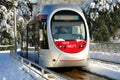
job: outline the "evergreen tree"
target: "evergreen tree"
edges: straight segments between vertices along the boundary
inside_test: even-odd
[[[13,36],[14,32],[14,7],[15,9],[14,2],[16,0],[1,0],[0,3],[0,36],[1,34],[0,39],[0,44],[4,45],[3,44],[9,45],[13,44],[14,34]],[[29,9],[30,10],[27,5],[27,2],[29,1],[23,0],[24,1],[18,0],[18,5],[16,7],[17,11],[16,13],[17,21],[17,25],[16,23],[17,27],[17,39],[18,43],[20,43],[21,33],[23,31],[21,31],[24,25],[25,25],[25,20],[27,23],[28,18],[29,20],[31,16],[30,15]],[[8,35],[8,36],[4,36],[4,35]],[[11,37],[8,37],[9,35]]]
[[[103,9],[105,10],[100,10],[100,11],[98,10],[99,15],[98,17],[94,17],[95,16],[97,15],[93,15],[93,17],[93,18],[92,18],[89,16],[91,12],[91,11],[87,11],[90,13],[85,15],[88,17],[86,17],[88,21],[89,28],[91,37],[93,37],[94,41],[97,42],[104,42],[109,41],[111,37],[115,35],[118,31],[120,27],[120,7],[119,3],[116,7],[115,5],[113,11],[110,10],[112,9],[108,10],[106,8],[106,11],[104,7]],[[99,1],[95,0],[94,0],[95,4],[95,5],[99,3]],[[92,11],[93,13],[97,12],[95,11],[96,12]],[[98,6],[97,9],[99,8]],[[96,1],[98,2],[95,2]]]
[[[105,19],[101,16],[98,16],[100,17],[96,19],[94,25],[94,32],[93,30],[94,34],[94,36],[93,34],[95,41],[100,42],[110,41],[109,40],[109,32],[104,20]]]

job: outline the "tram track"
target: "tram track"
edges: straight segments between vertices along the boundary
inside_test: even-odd
[[[112,62],[103,60],[94,59],[90,59],[89,68],[92,68],[89,70],[85,69],[88,67],[77,67],[63,68],[59,68],[51,69],[54,71],[65,76],[69,77],[73,80],[110,80],[119,79],[115,77],[111,74],[116,74],[116,76],[119,76],[119,72],[118,74],[117,71],[120,72],[118,70],[120,69],[120,65],[117,63]],[[99,72],[100,71],[96,72],[95,71],[97,70],[94,70],[97,69],[101,71]],[[92,67],[90,66],[95,65]],[[93,68],[95,67],[95,69]],[[101,73],[102,71],[102,75]],[[106,73],[103,73],[104,72]]]
[[[85,70],[81,67],[72,67],[68,68],[58,68],[50,69],[58,73],[68,77],[72,79],[70,80],[108,80],[110,79],[103,77],[105,76],[99,76],[101,75],[94,74]]]
[[[68,68],[56,68],[52,69],[52,70],[65,76],[69,77],[73,80],[114,80],[108,77],[109,76],[102,75],[95,73],[94,73],[91,71],[86,70],[86,68],[84,67],[72,67]],[[100,64],[98,66],[102,65],[101,66],[101,68],[104,67],[105,68],[106,66],[106,69],[113,68],[114,68],[114,71],[116,69],[117,71],[119,67],[120,69],[120,65],[119,64],[108,61],[100,60],[96,59],[98,60],[94,59],[90,59],[90,65],[93,64]]]

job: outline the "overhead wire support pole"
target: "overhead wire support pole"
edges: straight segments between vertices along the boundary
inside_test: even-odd
[[[14,1],[14,50],[16,54],[17,50],[17,35],[16,22],[16,13],[17,1]]]

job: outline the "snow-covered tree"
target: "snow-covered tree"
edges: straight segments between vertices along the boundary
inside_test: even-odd
[[[16,0],[16,3],[15,2],[15,0],[1,0],[0,3],[0,36],[1,34],[0,39],[0,45],[13,44],[14,38],[14,23],[15,25],[14,20],[14,16],[15,16],[14,12],[14,8],[18,9],[17,10],[16,14],[17,18],[17,25],[16,23],[17,27],[17,38],[18,42],[20,42],[21,30],[25,24],[26,22],[27,24],[27,20],[30,19],[31,16],[29,15],[31,15],[30,10],[28,6],[28,0],[18,0],[18,1]],[[15,7],[14,3],[15,4],[17,5]]]
[[[91,38],[94,38],[94,41],[104,42],[105,41],[109,41],[110,39],[110,37],[114,36],[117,31],[119,30],[116,30],[120,28],[120,23],[119,25],[120,19],[120,0],[93,0],[93,1],[91,0],[90,4],[89,2],[89,7],[84,10],[87,17],[88,23],[90,27],[90,32]],[[102,35],[104,36],[101,36]]]
[[[12,44],[12,42],[9,42],[9,38],[11,41],[12,37],[11,38],[12,34],[11,36],[9,32],[9,31],[12,27],[13,26],[9,24],[9,23],[13,16],[12,17],[12,12],[8,10],[7,9],[4,5],[0,5],[0,17],[1,15],[0,20],[0,31],[1,35],[0,40],[1,44]],[[5,35],[10,35],[9,37]]]

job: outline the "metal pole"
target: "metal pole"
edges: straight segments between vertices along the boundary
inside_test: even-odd
[[[15,0],[14,5],[14,48],[15,54],[17,51],[17,36],[16,23],[16,12],[17,2]]]
[[[26,43],[26,57],[28,60],[28,24],[27,26],[27,32],[26,36],[27,34],[26,38],[27,36]]]

